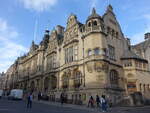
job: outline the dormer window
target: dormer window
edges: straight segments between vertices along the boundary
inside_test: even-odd
[[[110,27],[107,27],[107,34],[110,34]]]

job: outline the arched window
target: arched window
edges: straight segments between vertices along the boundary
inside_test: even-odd
[[[88,25],[88,27],[91,27],[91,22],[89,22]]]
[[[97,21],[94,21],[93,24],[95,26],[97,26]]]
[[[118,80],[119,76],[118,78],[118,72],[114,70],[111,70],[110,73],[110,83],[113,85],[118,85],[119,81]]]
[[[82,83],[82,75],[80,71],[76,70],[74,70],[73,78],[74,80],[74,86],[75,88],[79,88]]]
[[[65,72],[64,75],[62,77],[62,88],[68,88],[69,86],[69,78],[67,74]]]
[[[107,34],[110,34],[110,27],[107,27]]]
[[[140,82],[139,86],[139,90],[142,91],[142,84]]]

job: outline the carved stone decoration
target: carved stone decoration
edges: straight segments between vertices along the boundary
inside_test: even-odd
[[[110,67],[106,64],[102,64],[102,70],[105,70],[103,71],[108,72],[109,68]]]
[[[94,66],[95,71],[100,72],[102,71],[102,63],[100,62],[96,62],[95,61]]]
[[[91,73],[93,72],[93,65],[92,64],[94,63],[90,62],[89,62],[86,64],[87,70],[90,74]]]
[[[68,29],[73,26],[73,25],[77,23],[77,19],[76,15],[72,14],[71,14],[68,19],[67,24],[67,29]]]
[[[97,75],[98,80],[101,80],[99,81],[104,82],[104,77],[103,73],[101,73]]]

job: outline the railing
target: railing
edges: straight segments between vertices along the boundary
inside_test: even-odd
[[[86,33],[93,32],[98,32],[102,31],[101,26],[94,26],[90,27],[87,27],[86,29]]]

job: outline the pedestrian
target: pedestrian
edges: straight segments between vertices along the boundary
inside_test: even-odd
[[[88,103],[88,108],[89,106],[93,108],[94,106],[94,100],[92,96],[91,96]]]
[[[96,99],[97,107],[101,106],[100,105],[100,99],[98,95],[96,95]]]
[[[41,98],[41,92],[39,92],[38,95],[38,99],[40,102]]]
[[[61,105],[63,105],[64,101],[64,94],[62,92],[60,96]]]
[[[30,93],[27,98],[27,108],[32,108],[32,102],[33,98],[32,93]]]
[[[105,95],[102,95],[100,100],[101,104],[102,112],[106,112],[107,110],[107,103],[105,97]]]

